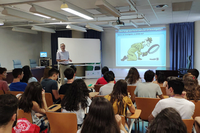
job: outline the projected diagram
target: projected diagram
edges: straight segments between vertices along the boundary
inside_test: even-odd
[[[157,44],[153,44],[155,45],[150,46],[152,42],[152,37],[149,37],[143,41],[139,43],[135,43],[131,45],[131,49],[130,47],[128,51],[127,50],[128,55],[123,57],[121,60],[121,61],[125,61],[125,60],[129,61],[133,61],[142,60],[141,56],[142,54],[142,57],[147,56],[149,55],[147,54],[152,54],[156,52],[159,48],[160,46]],[[151,47],[145,52],[141,52],[142,49],[144,49],[144,47]]]

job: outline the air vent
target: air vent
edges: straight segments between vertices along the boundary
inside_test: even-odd
[[[172,3],[172,11],[186,11],[191,9],[192,3],[194,1],[187,1],[189,2],[184,2]]]

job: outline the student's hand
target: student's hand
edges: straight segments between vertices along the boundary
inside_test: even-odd
[[[42,96],[45,97],[45,90],[43,88],[42,92]]]
[[[122,122],[121,117],[117,114],[116,116],[115,114],[115,118],[119,126],[123,123]]]

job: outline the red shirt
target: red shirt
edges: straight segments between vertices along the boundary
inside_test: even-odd
[[[103,85],[107,84],[107,81],[103,78],[105,77],[102,77],[98,79],[96,83],[97,84],[103,84]],[[116,81],[113,82],[116,83]]]

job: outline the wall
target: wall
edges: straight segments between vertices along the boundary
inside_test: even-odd
[[[42,35],[42,51],[47,52],[47,56],[51,58],[51,33],[47,33],[43,32]]]
[[[200,21],[196,21],[195,24],[195,33],[194,48],[194,68],[198,69],[200,72],[200,61],[199,60],[200,54],[199,49],[200,51]]]
[[[34,59],[38,62],[39,54],[41,50],[42,52],[42,38],[41,33],[35,35],[35,34],[22,33],[18,32],[11,31],[11,28],[1,28],[0,31],[0,41],[1,39],[0,46],[1,46],[0,51],[0,62],[2,67],[6,67],[8,70],[12,70],[13,68],[13,61],[11,60],[17,59],[21,60],[22,66],[24,65],[28,65],[30,64],[29,59]]]

